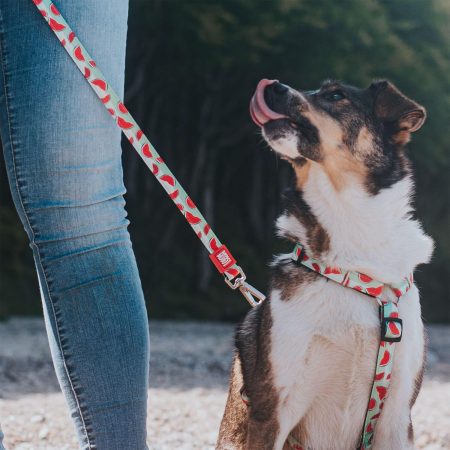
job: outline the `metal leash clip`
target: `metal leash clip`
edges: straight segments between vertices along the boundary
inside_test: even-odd
[[[263,302],[266,298],[265,295],[255,288],[246,282],[244,281],[240,287],[239,288],[239,289],[242,294],[252,307],[256,306]]]
[[[246,276],[241,267],[237,267],[239,274],[231,280],[225,276],[225,281],[232,290],[239,289],[241,293],[248,302],[252,307],[256,306],[266,299],[265,295],[245,281],[246,280]]]

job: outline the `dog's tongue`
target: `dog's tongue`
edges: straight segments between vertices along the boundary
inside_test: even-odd
[[[253,120],[258,126],[262,127],[266,123],[272,120],[275,120],[285,118],[286,116],[278,113],[270,109],[266,102],[264,98],[264,91],[266,87],[278,81],[276,80],[261,79],[258,84],[255,92],[250,102],[250,114]]]

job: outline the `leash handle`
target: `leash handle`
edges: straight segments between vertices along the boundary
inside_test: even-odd
[[[222,244],[205,219],[141,129],[118,96],[106,80],[103,74],[54,4],[49,0],[32,0],[45,20],[98,97],[139,155],[180,211],[208,251],[211,260],[219,272],[224,275],[228,285],[233,289],[239,289],[247,300],[253,305],[265,299],[264,295],[245,283],[245,274],[225,245]]]

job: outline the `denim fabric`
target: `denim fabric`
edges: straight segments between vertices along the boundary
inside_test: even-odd
[[[149,341],[147,315],[139,276],[127,228],[121,159],[120,132],[38,12],[31,0],[0,0],[0,130],[10,187],[17,210],[30,241],[40,284],[45,319],[54,365],[83,449],[130,450],[146,448],[146,410],[149,356]],[[123,94],[128,5],[126,0],[57,0],[56,4],[119,94]]]

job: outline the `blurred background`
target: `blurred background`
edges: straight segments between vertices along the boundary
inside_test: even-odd
[[[450,2],[443,0],[277,0],[166,1],[160,0],[131,0],[130,10],[125,101],[135,117],[218,234],[236,256],[254,285],[264,291],[267,281],[267,264],[273,252],[290,248],[274,238],[273,222],[280,210],[280,194],[291,180],[290,168],[267,150],[248,114],[248,103],[259,78],[275,78],[300,89],[317,88],[325,78],[336,78],[363,88],[375,78],[388,78],[404,92],[427,108],[429,120],[409,145],[417,182],[416,208],[425,229],[437,242],[432,264],[418,268],[416,278],[421,290],[424,315],[428,322],[450,322],[450,194],[449,187],[450,165]],[[181,216],[128,143],[124,142],[124,166],[130,227],[151,318],[237,320],[247,309],[246,302],[229,291],[210,263],[207,254]],[[3,159],[0,157],[0,317],[41,314],[37,281],[27,240],[10,199]]]

